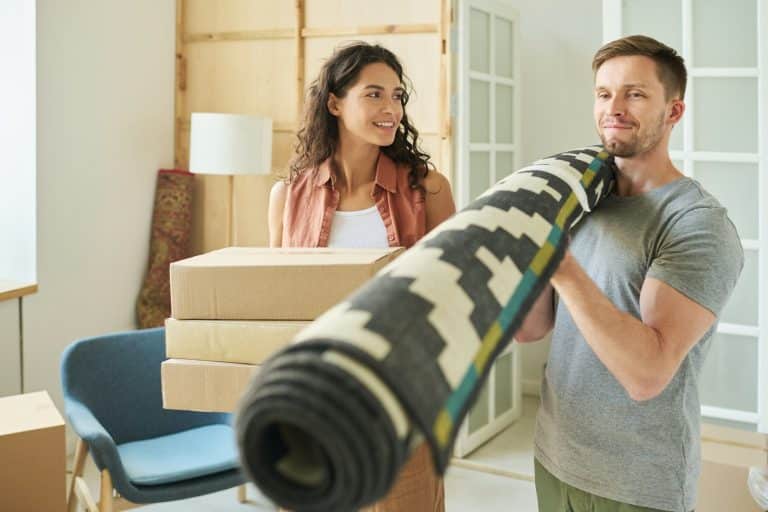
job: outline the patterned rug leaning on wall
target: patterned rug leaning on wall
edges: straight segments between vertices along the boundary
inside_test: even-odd
[[[194,182],[194,175],[186,171],[176,170],[159,170],[157,178],[152,220],[148,268],[137,301],[136,309],[139,328],[163,326],[170,313],[169,267],[170,263],[190,256],[191,221],[192,217],[192,198]]]

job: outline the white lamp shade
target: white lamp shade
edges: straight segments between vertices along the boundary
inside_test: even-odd
[[[264,117],[248,115],[213,113],[192,113],[191,118],[190,153],[190,171],[194,173],[227,175],[240,174],[269,174],[271,169],[272,139],[272,120]]]

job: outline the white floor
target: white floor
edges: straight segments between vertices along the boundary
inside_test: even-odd
[[[467,458],[467,466],[471,465],[475,469],[467,469],[460,461],[448,468],[445,479],[447,512],[537,512],[535,489],[532,482],[533,474],[532,442],[535,416],[538,405],[538,398],[525,396],[523,406],[523,417],[509,428]],[[218,512],[241,511],[258,512],[275,511],[274,507],[263,497],[255,487],[248,485],[248,504],[238,504],[235,489],[224,491],[188,500],[144,506],[140,510],[150,512]],[[90,459],[86,467],[85,476],[94,497],[98,495],[98,474]],[[490,473],[477,468],[487,468],[500,474]]]

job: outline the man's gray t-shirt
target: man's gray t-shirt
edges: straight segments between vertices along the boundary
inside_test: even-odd
[[[648,401],[634,401],[588,346],[562,301],[557,306],[551,349],[542,385],[535,440],[535,455],[539,462],[560,480],[585,491],[620,502],[669,511],[691,511],[694,507],[700,467],[700,406],[697,385],[715,327],[711,328],[687,355],[670,383],[660,395]],[[693,179],[682,178],[641,195],[625,197],[610,195],[575,229],[570,249],[587,273],[617,308],[640,318],[639,295],[646,276],[661,280],[718,316],[733,289],[744,262],[739,237],[724,208]]]

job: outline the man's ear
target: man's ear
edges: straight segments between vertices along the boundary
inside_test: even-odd
[[[677,124],[681,119],[686,108],[685,104],[682,100],[678,99],[673,99],[671,105],[669,119],[672,123]]]
[[[329,96],[327,102],[327,108],[330,113],[335,116],[339,116],[340,114],[339,103],[339,99],[333,93],[329,93]]]

